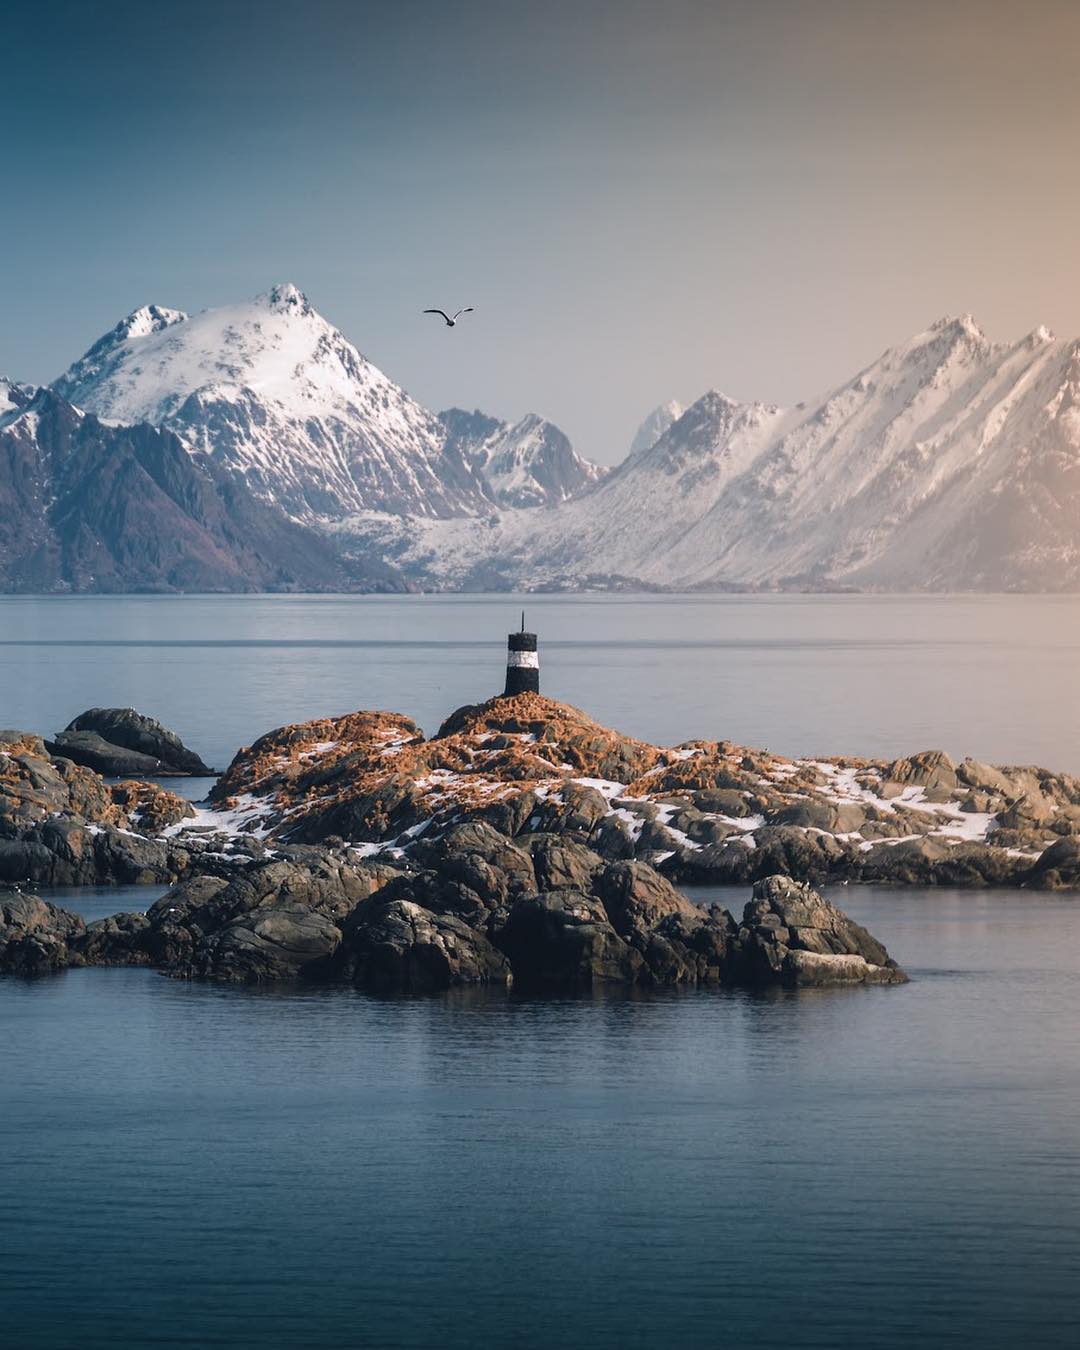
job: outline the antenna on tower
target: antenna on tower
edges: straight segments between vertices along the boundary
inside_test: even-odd
[[[525,631],[525,612],[526,611],[522,610],[521,615],[521,626],[520,631],[523,632]]]

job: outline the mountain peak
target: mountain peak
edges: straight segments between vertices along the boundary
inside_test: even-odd
[[[631,442],[629,454],[634,455],[648,450],[684,412],[682,405],[673,399],[656,406],[640,424]]]
[[[986,335],[970,313],[959,315],[952,315],[944,316],[931,325],[930,332],[947,334],[951,336],[966,338],[973,341],[983,343],[987,342]]]
[[[256,297],[256,303],[264,303],[268,308],[281,312],[293,311],[306,315],[314,314],[314,310],[306,294],[291,282],[284,282],[273,286],[267,291]]]
[[[87,354],[100,353],[134,338],[146,337],[179,323],[187,322],[189,316],[186,312],[154,304],[148,304],[133,310],[93,346]]]
[[[14,412],[23,408],[29,403],[33,396],[35,390],[30,386],[24,385],[0,376],[0,421]]]

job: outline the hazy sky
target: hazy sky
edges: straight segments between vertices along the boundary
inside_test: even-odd
[[[1067,0],[718,0],[714,3],[362,2],[60,3],[1,0],[0,374],[47,381],[133,307],[152,301],[196,311],[294,280],[366,355],[433,409],[456,404],[514,417],[533,409],[560,423],[583,453],[618,460],[641,417],[657,402],[719,388],[736,397],[788,403],[826,388],[944,313],[972,311],[992,337],[1018,336],[1039,323],[1080,335],[1078,134],[1080,130],[1080,4]],[[453,332],[417,313],[426,306],[472,304],[477,312]]]

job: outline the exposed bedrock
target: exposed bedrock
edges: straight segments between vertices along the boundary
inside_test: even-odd
[[[188,865],[191,855],[156,836],[169,827],[194,815],[189,803],[152,783],[126,781],[108,786],[97,773],[64,757],[50,755],[40,737],[18,732],[0,731],[0,881],[58,885],[151,883],[170,880]]]
[[[210,775],[214,772],[171,731],[156,720],[129,708],[93,708],[79,715],[47,744],[49,751],[92,769],[106,777]]]
[[[227,876],[282,850],[354,848],[356,857],[379,857],[410,875],[408,900],[478,928],[491,939],[521,895],[572,892],[595,896],[595,880],[610,863],[645,862],[676,883],[749,884],[778,873],[817,885],[834,881],[975,887],[1009,885],[1064,889],[1080,886],[1075,847],[1080,840],[1080,779],[1036,767],[992,766],[930,750],[891,761],[847,757],[793,759],[720,741],[692,741],[676,747],[652,746],[603,727],[581,711],[529,692],[457,710],[430,739],[411,719],[394,713],[362,712],[275,729],[238,752],[197,818],[183,798],[142,780],[113,784],[21,732],[0,733],[0,880],[44,884],[169,881],[205,874]],[[172,734],[126,710],[96,710],[77,720],[164,752]],[[89,726],[71,735],[98,736]]]
[[[1080,838],[1080,780],[1037,767],[991,766],[932,750],[889,761],[851,757],[793,759],[720,741],[693,741],[671,748],[650,745],[605,728],[579,710],[535,694],[522,694],[460,709],[428,740],[413,721],[397,714],[368,712],[281,728],[240,752],[213,791],[214,806],[223,818],[240,815],[272,840],[317,843],[333,839],[405,851],[419,860],[445,830],[483,821],[533,855],[533,840],[556,837],[584,845],[601,861],[637,860],[651,863],[677,882],[747,884],[779,872],[810,883],[844,880],[899,884],[1070,886],[1074,870],[1038,861],[1062,839]],[[588,891],[581,877],[560,872],[553,853],[537,889]]]
[[[721,984],[757,987],[902,982],[905,978],[879,942],[808,887],[778,876],[758,883],[739,923],[725,909],[695,905],[644,862],[606,862],[579,843],[538,839],[532,856],[486,826],[467,826],[429,852],[424,867],[357,860],[342,851],[298,849],[292,857],[253,861],[232,876],[197,875],[175,885],[143,915],[121,914],[88,925],[60,908],[14,892],[4,898],[0,926],[0,970],[29,974],[81,965],[151,965],[173,976],[245,983],[296,981],[349,984],[380,993],[424,993],[465,985],[515,986],[524,991],[579,991],[601,986],[649,988]]]

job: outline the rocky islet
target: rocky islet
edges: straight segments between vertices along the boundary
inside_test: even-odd
[[[279,728],[239,752],[201,807],[145,779],[113,782],[61,752],[64,744],[19,732],[0,732],[0,882],[4,883],[0,968],[23,973],[80,965],[141,964],[178,976],[240,982],[314,980],[392,992],[491,984],[529,990],[734,984],[753,987],[896,983],[906,978],[879,943],[811,888],[835,880],[1070,888],[1080,883],[1080,780],[1038,768],[993,767],[932,751],[897,760],[790,759],[720,741],[661,747],[620,735],[569,706],[529,692],[457,710],[431,739],[402,714],[363,712]],[[171,733],[131,710],[90,710],[67,728],[186,774],[207,767]],[[19,886],[141,883],[171,886],[146,914],[120,914],[88,924]],[[678,882],[746,883],[753,891],[741,917],[695,904],[674,886]]]

